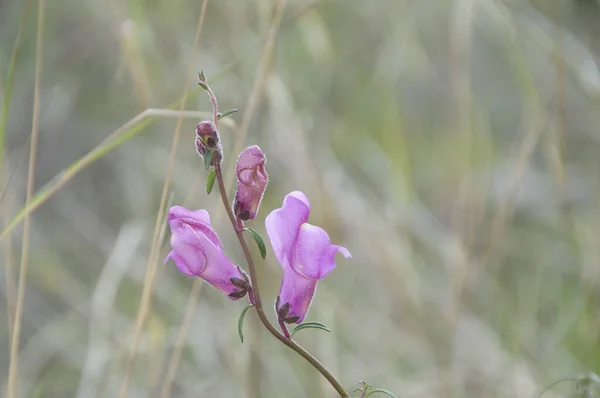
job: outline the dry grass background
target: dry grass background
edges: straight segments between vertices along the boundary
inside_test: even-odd
[[[311,222],[328,229],[333,241],[349,248],[354,258],[338,261],[338,268],[320,285],[308,319],[329,324],[332,334],[306,330],[297,336],[351,391],[362,380],[393,391],[400,397],[532,397],[556,379],[600,371],[600,71],[600,8],[592,0],[287,0],[209,0],[197,48],[193,47],[203,2],[186,0],[52,0],[43,11],[41,57],[37,59],[38,1],[0,1],[0,92],[2,96],[2,195],[0,205],[2,224],[0,368],[6,392],[11,361],[10,350],[21,263],[28,264],[21,320],[18,369],[18,397],[119,397],[130,362],[132,370],[126,397],[334,397],[334,392],[316,371],[260,328],[254,314],[246,318],[246,344],[239,343],[235,324],[243,306],[178,273],[173,264],[161,265],[169,247],[161,216],[161,192],[169,175],[163,202],[208,209],[231,259],[244,262],[217,196],[203,193],[206,174],[192,144],[194,127],[211,105],[188,76],[204,68],[223,109],[240,108],[222,128],[227,178],[234,189],[231,168],[241,145],[258,144],[266,151],[271,181],[258,219],[251,225],[264,235],[264,218],[292,189],[306,192],[312,203]],[[278,293],[281,271],[270,248],[266,262],[259,262],[263,298],[269,303]],[[41,199],[28,222],[10,223],[24,206],[28,180]],[[39,117],[39,138],[32,176],[28,177],[31,131],[38,131],[32,112]],[[574,383],[563,383],[544,396],[569,396]],[[130,360],[140,309],[146,307],[135,352]],[[169,169],[171,147],[176,129],[181,136]],[[178,119],[182,96],[188,113]],[[10,77],[12,53],[17,66]]]

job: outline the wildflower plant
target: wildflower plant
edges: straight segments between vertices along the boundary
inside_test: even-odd
[[[274,301],[274,310],[280,331],[269,321],[260,293],[255,265],[243,232],[249,233],[257,244],[262,257],[266,258],[266,247],[260,234],[253,229],[245,226],[245,222],[253,220],[257,216],[261,201],[268,184],[268,176],[266,168],[267,157],[258,145],[247,147],[239,154],[236,166],[237,189],[234,201],[230,202],[227,196],[221,166],[224,156],[218,129],[218,120],[236,111],[219,112],[216,98],[201,71],[198,84],[208,93],[213,106],[213,121],[200,121],[196,129],[195,145],[198,153],[204,160],[205,169],[212,169],[207,179],[206,193],[210,194],[216,181],[224,205],[246,259],[249,275],[240,267],[233,264],[225,254],[225,250],[211,224],[208,212],[204,209],[190,210],[177,205],[170,208],[168,220],[171,231],[171,250],[164,261],[172,260],[180,271],[186,275],[199,277],[233,300],[248,298],[250,303],[241,314],[238,323],[238,332],[243,343],[242,329],[244,316],[250,308],[254,308],[265,328],[277,339],[303,357],[324,376],[341,397],[350,397],[341,384],[315,357],[293,340],[294,333],[300,330],[312,328],[330,331],[326,326],[318,322],[303,323],[315,294],[317,282],[327,276],[335,267],[335,257],[338,252],[347,258],[351,257],[349,250],[342,246],[332,244],[326,231],[319,227],[308,223],[310,211],[310,203],[306,195],[298,190],[285,196],[282,207],[274,210],[265,219],[267,233],[275,255],[283,270],[283,277],[279,294]],[[384,392],[389,395],[394,395],[384,390],[374,390],[370,392]],[[288,324],[297,324],[290,333]]]

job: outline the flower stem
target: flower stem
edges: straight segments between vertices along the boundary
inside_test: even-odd
[[[282,331],[283,331],[284,336],[288,339],[291,339],[291,336],[284,321],[280,318],[278,322]]]
[[[207,93],[208,93],[213,109],[213,123],[217,129],[218,132],[218,123],[219,119],[218,114],[218,103],[216,97],[214,93],[206,81],[201,82],[205,84]]]
[[[235,231],[245,257],[248,264],[254,297],[256,311],[261,321],[265,327],[271,334],[285,345],[292,349],[304,358],[325,377],[341,397],[348,398],[349,395],[331,373],[312,355],[297,343],[279,332],[270,322],[265,314],[259,291],[258,281],[256,269],[245,238],[242,229],[238,228],[238,224],[227,196],[220,164],[215,165],[216,177],[219,187],[221,197],[232,225]]]

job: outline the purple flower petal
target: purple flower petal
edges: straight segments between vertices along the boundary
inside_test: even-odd
[[[198,275],[219,290],[225,294],[228,295],[239,290],[231,283],[231,278],[245,279],[239,270],[225,255],[219,248],[206,239],[202,242],[202,238],[201,240],[207,261],[206,265],[200,274]]]
[[[307,278],[297,273],[289,267],[284,273],[279,296],[280,298],[280,306],[288,302],[290,306],[290,310],[286,318],[297,316],[301,317],[295,323],[301,323],[304,319],[309,309],[312,300],[314,296],[317,283],[317,280]]]
[[[235,278],[246,282],[247,278],[224,254],[218,237],[211,227],[208,213],[204,210],[191,211],[179,206],[175,206],[170,209],[168,220],[172,234],[171,239],[172,250],[164,260],[172,259],[183,274],[190,276],[197,276],[203,278],[217,289],[231,298],[236,299],[243,297],[249,289],[250,285],[240,287],[240,283],[234,284],[231,279]],[[231,296],[232,292],[236,296]]]
[[[241,152],[236,165],[236,172],[238,181],[236,194],[234,204],[234,211],[237,218],[244,221],[256,218],[262,198],[268,183],[268,176],[265,169],[266,158],[262,151],[258,146],[254,145],[245,149]]]
[[[284,200],[282,208],[277,209],[273,211],[266,217],[265,222],[267,233],[276,256],[280,264],[284,269],[291,265],[293,247],[296,241],[300,227],[304,223],[308,220],[310,209],[309,201],[303,193],[298,190],[287,195]]]
[[[298,273],[309,278],[318,280],[323,278],[335,268],[335,255],[339,250],[346,258],[350,257],[348,250],[343,247],[331,244],[330,239],[326,231],[319,227],[306,223],[301,225],[294,249],[294,258],[290,266]]]
[[[318,280],[324,278],[335,266],[335,254],[339,252],[346,257],[350,257],[349,251],[344,247],[331,244],[328,234],[321,228],[307,223],[310,211],[310,205],[305,195],[301,192],[295,191],[285,197],[282,208],[274,210],[265,220],[267,232],[274,251],[280,264],[284,270],[284,274],[280,291],[277,313],[280,321],[301,323],[304,319],[312,301]]]
[[[254,183],[256,178],[266,180],[268,177],[264,169],[265,156],[261,149],[256,145],[247,148],[241,152],[237,162],[236,169],[238,178],[241,183],[246,185]]]
[[[182,223],[190,226],[195,230],[197,230],[203,234],[221,249],[222,245],[216,233],[212,229],[209,213],[206,210],[202,209],[194,211],[189,210],[181,206],[172,206],[169,212],[168,221],[173,232],[172,220],[178,220]]]
[[[207,261],[205,256],[198,246],[198,236],[193,228],[177,219],[173,219],[170,223],[172,233],[171,240],[171,246],[173,250],[169,254],[166,260],[171,257],[181,272],[188,276],[199,275],[205,267]]]

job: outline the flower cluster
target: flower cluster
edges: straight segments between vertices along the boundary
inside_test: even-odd
[[[306,316],[315,293],[317,283],[335,268],[335,256],[338,252],[347,258],[351,255],[346,248],[332,244],[326,230],[308,223],[311,205],[305,194],[296,190],[285,196],[282,207],[272,211],[265,220],[267,234],[276,257],[283,270],[283,277],[279,294],[275,302],[276,315],[285,335],[289,338],[284,323],[301,323]],[[200,277],[231,299],[236,300],[246,297],[254,304],[252,282],[245,272],[225,255],[221,241],[211,225],[209,214],[203,209],[192,211],[180,206],[173,206],[169,212],[168,221],[171,232],[171,250],[164,262],[172,259],[180,271],[186,275]],[[237,191],[229,212],[239,233],[244,228],[244,222],[255,219],[268,183],[265,155],[259,146],[253,145],[243,150],[239,155],[236,167]],[[223,153],[216,121],[201,121],[197,126],[195,142],[197,151],[219,176]],[[222,185],[222,178],[217,180]],[[212,100],[212,92],[208,90]]]

